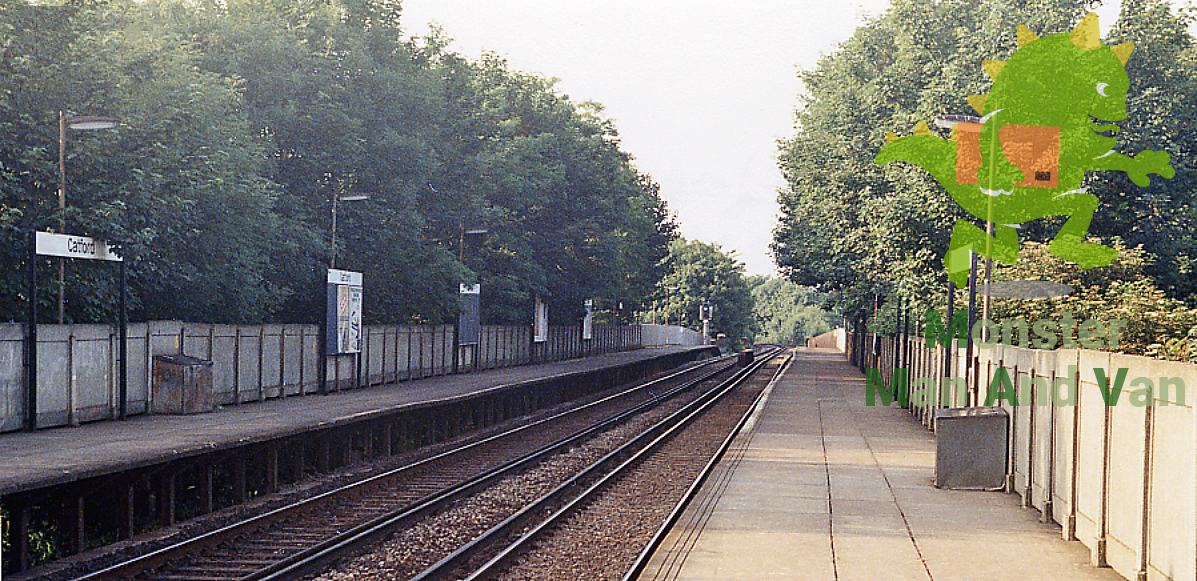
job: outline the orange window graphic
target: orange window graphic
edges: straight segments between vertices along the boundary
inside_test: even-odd
[[[1000,143],[1006,159],[1021,169],[1026,179],[1014,185],[1021,187],[1056,188],[1058,180],[1060,127],[1021,125],[1004,125],[999,130]],[[982,125],[975,123],[957,123],[957,133],[956,183],[961,184],[977,184],[977,172],[982,163],[979,135]]]

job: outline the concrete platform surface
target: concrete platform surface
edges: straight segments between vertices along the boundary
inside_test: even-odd
[[[997,492],[955,491],[934,489],[935,437],[903,409],[864,406],[864,377],[835,350],[800,348],[781,379],[775,383],[765,400],[651,560],[640,579],[693,581],[782,580],[875,581],[1019,580],[1086,581],[1123,579],[1111,570],[1089,566],[1089,551],[1079,543],[1061,540],[1058,526],[1040,523],[1037,511],[1021,508],[1018,496]]]
[[[125,468],[147,465],[203,451],[292,435],[320,426],[334,425],[403,407],[455,399],[539,379],[628,364],[694,348],[674,346],[605,354],[579,359],[428,378],[325,395],[310,395],[228,406],[213,413],[183,416],[167,415],[140,415],[124,421],[102,421],[75,427],[54,428],[31,433],[15,432],[0,435],[0,495],[105,474]]]

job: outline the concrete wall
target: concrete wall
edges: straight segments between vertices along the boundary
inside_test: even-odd
[[[999,367],[1006,369],[1019,395],[1018,407],[1005,400],[994,400],[1010,414],[1007,490],[1021,495],[1024,506],[1040,510],[1041,520],[1060,523],[1062,538],[1079,541],[1089,548],[1094,565],[1107,565],[1128,579],[1190,581],[1197,578],[1197,417],[1193,403],[1197,396],[1197,365],[1081,349],[1035,350],[998,345],[990,349],[974,349],[974,372],[969,371],[964,348],[926,347],[922,338],[877,337],[863,333],[850,336],[849,359],[863,368],[878,368],[888,381],[895,365],[906,366],[912,378],[931,378],[934,403],[910,408],[929,428],[942,397],[956,395],[958,405],[987,403],[991,382]],[[1113,384],[1120,369],[1127,369],[1122,395],[1116,404],[1106,405],[1094,368],[1102,368]],[[1076,404],[1051,399],[1053,379],[1077,379]],[[969,388],[950,390],[941,378],[967,375]],[[1164,381],[1184,386],[1183,398],[1175,389],[1165,393],[1159,388]],[[1068,394],[1064,383],[1055,394]]]
[[[807,347],[836,349],[842,352],[847,350],[847,333],[845,328],[839,328],[808,339],[807,342]]]
[[[155,321],[128,326],[128,414],[141,414],[149,408],[153,355],[181,353],[213,361],[213,392],[218,406],[318,392],[318,329],[316,325],[219,325]],[[38,427],[51,427],[114,418],[119,412],[118,355],[116,328],[109,325],[38,325]],[[329,357],[327,371],[328,389],[345,389],[453,373],[453,325],[384,325],[365,328],[362,354]],[[483,326],[479,345],[460,347],[458,371],[472,371],[577,357],[641,347],[639,327],[595,325],[593,339],[582,340],[580,326],[551,327],[548,342],[533,345],[529,326]],[[23,362],[25,328],[23,324],[0,324],[0,432],[22,429],[26,406]]]
[[[701,332],[678,326],[646,324],[640,326],[644,346],[659,346],[672,345],[697,346],[706,344]]]

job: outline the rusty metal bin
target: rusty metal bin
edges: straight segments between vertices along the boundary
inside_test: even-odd
[[[181,354],[154,355],[152,374],[152,413],[173,414],[187,414],[209,412],[215,409],[212,384],[212,361]]]
[[[935,483],[936,488],[956,489],[997,490],[1005,487],[1007,463],[1008,414],[1005,409],[998,407],[963,407],[939,409],[935,414],[935,432],[937,441]]]

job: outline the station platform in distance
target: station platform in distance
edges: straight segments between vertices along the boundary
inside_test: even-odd
[[[236,446],[304,433],[315,428],[348,423],[371,416],[404,408],[465,398],[530,382],[605,368],[614,368],[708,347],[673,346],[639,349],[570,360],[427,378],[328,394],[284,398],[227,407],[213,413],[190,415],[141,415],[122,421],[102,421],[75,427],[62,427],[33,432],[14,432],[0,435],[0,495],[47,487]]]
[[[644,568],[639,580],[714,581],[763,580],[907,581],[1051,579],[1055,581],[1120,580],[1118,573],[1089,565],[1090,551],[1080,543],[1064,541],[1057,526],[1041,523],[1037,511],[1022,508],[1018,496],[1006,493],[936,489],[934,485],[936,438],[904,408],[865,406],[864,376],[848,364],[840,351],[800,347],[792,360]]]

